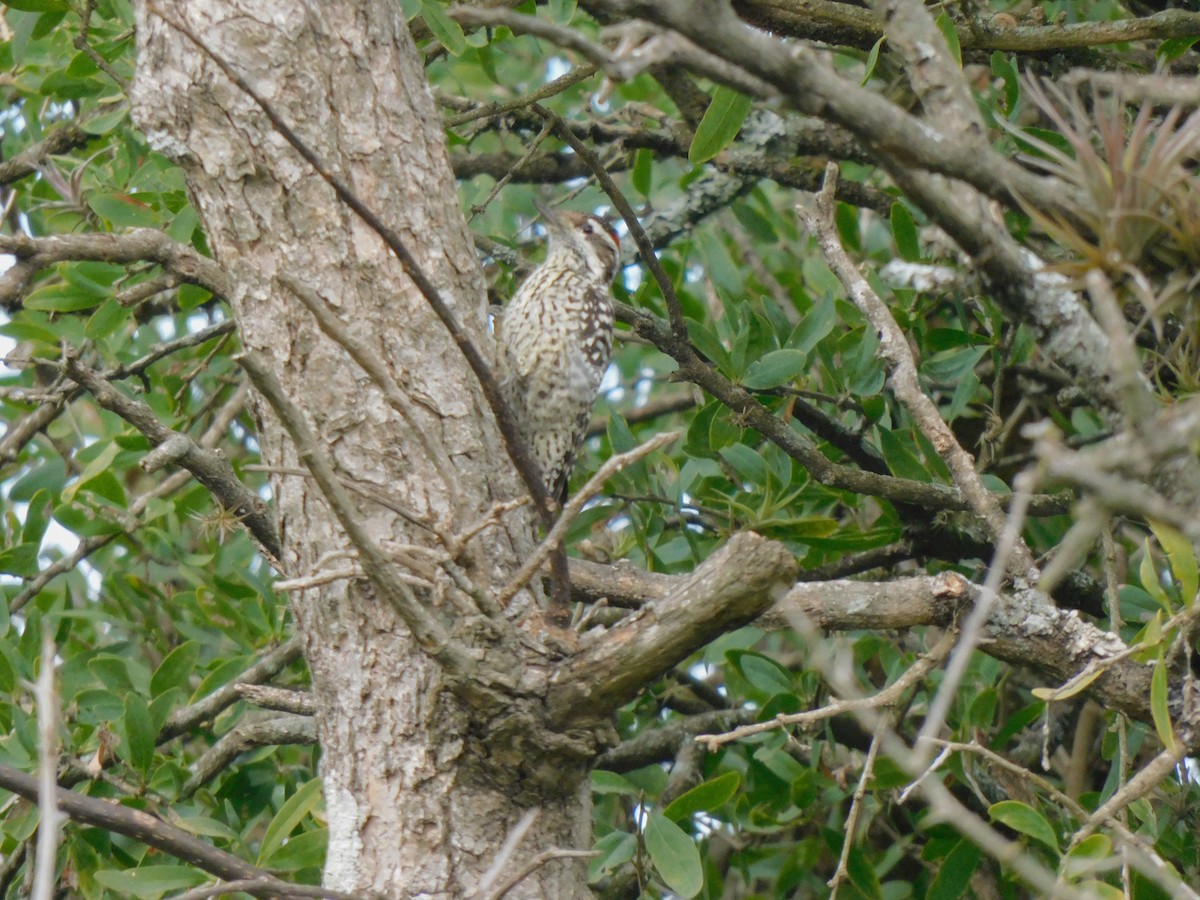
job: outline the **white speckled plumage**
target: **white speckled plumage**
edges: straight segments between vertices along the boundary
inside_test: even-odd
[[[619,241],[611,226],[595,215],[576,213],[551,213],[544,210],[549,238],[547,259],[529,275],[496,322],[496,333],[501,349],[505,390],[550,494],[562,501],[577,449],[585,434],[594,401],[611,357],[614,312],[608,290],[619,264]]]

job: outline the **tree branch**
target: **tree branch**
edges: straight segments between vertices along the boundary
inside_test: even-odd
[[[74,355],[66,358],[66,371],[69,376],[91,393],[101,407],[110,410],[133,425],[163,454],[154,451],[143,460],[143,467],[150,471],[169,460],[188,470],[217,500],[224,508],[232,512],[260,545],[270,561],[278,567],[282,552],[273,516],[267,503],[238,479],[226,457],[216,451],[203,448],[188,436],[164,426],[150,407],[121,393],[103,376],[85,366]]]
[[[607,717],[616,708],[634,697],[645,685],[724,632],[756,617],[785,592],[785,585],[795,578],[795,561],[783,546],[750,532],[737,534],[689,575],[673,580],[671,590],[648,604],[566,662],[554,676],[547,703],[552,719],[563,722]]]
[[[276,879],[269,872],[259,868],[230,853],[211,846],[188,832],[169,824],[146,812],[106,800],[88,797],[60,787],[55,792],[55,801],[59,810],[73,820],[129,837],[222,878],[230,879],[271,878],[272,888],[259,891],[256,896],[266,897],[286,893],[287,884]],[[5,764],[0,764],[0,787],[35,803],[39,801],[40,792],[37,779]]]
[[[163,232],[148,228],[136,228],[122,234],[87,233],[32,237],[23,234],[0,235],[0,253],[15,255],[19,261],[0,277],[0,308],[11,312],[19,307],[20,301],[36,272],[54,263],[77,260],[91,260],[125,264],[136,262],[153,262],[176,274],[184,281],[202,286],[218,296],[226,296],[229,291],[229,282],[222,268],[216,263],[187,245],[176,242]]]

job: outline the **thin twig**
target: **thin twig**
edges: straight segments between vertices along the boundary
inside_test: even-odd
[[[885,730],[890,727],[889,717],[885,715],[880,717],[868,751],[843,829],[843,843],[834,875],[826,883],[831,889],[830,900],[835,900],[842,882],[848,877],[848,864],[868,783],[872,778],[882,736]]]
[[[888,368],[890,383],[897,398],[909,412],[918,428],[928,438],[948,467],[957,487],[997,541],[1006,528],[1006,517],[994,494],[984,486],[970,454],[962,447],[933,402],[920,386],[916,363],[906,337],[888,308],[851,261],[842,244],[834,220],[838,166],[832,162],[826,166],[824,186],[815,198],[798,202],[796,211],[810,233],[816,238],[825,259],[838,277],[850,297],[879,335],[878,354]],[[1035,565],[1032,555],[1018,534],[1005,564],[1011,559],[1013,577],[1028,578]]]
[[[322,570],[308,576],[277,581],[273,585],[273,589],[278,592],[288,592],[304,590],[341,580],[364,577],[361,569],[357,567],[346,567],[348,568],[330,569]]]
[[[587,504],[603,487],[609,478],[627,466],[674,441],[679,437],[679,432],[665,432],[657,435],[635,448],[606,460],[580,491],[569,500],[555,524],[535,551],[518,570],[498,595],[498,604],[503,607],[523,588],[549,557],[558,548],[574,520]]]
[[[577,136],[561,117],[540,105],[534,105],[532,110],[544,119],[553,123],[557,134],[570,145],[588,167],[625,222],[635,242],[640,256],[659,288],[665,302],[672,331],[677,339],[686,340],[688,335],[680,300],[672,282],[657,257],[653,243],[642,227],[631,205],[617,186],[598,156]]]
[[[81,386],[90,392],[100,406],[117,414],[135,427],[156,447],[166,444],[175,451],[171,460],[187,470],[205,487],[224,508],[233,512],[260,546],[268,560],[279,569],[282,550],[274,520],[262,498],[240,481],[225,455],[203,447],[189,437],[162,424],[149,405],[129,397],[119,391],[99,373],[89,368],[74,356],[68,356],[65,364],[67,374]],[[162,463],[161,457],[147,457],[150,469]]]
[[[232,880],[195,888],[174,896],[169,900],[203,900],[228,894],[249,893],[259,896],[285,898],[317,898],[317,900],[375,900],[381,896],[377,894],[361,894],[335,890],[319,886],[290,884],[272,876]]]
[[[486,896],[485,900],[499,900],[539,868],[551,861],[559,859],[566,859],[587,858],[597,855],[597,851],[553,848],[540,853],[523,866],[520,870],[500,885],[492,892]]]
[[[793,726],[806,727],[820,721],[848,713],[868,709],[886,708],[895,706],[907,691],[916,685],[948,656],[955,643],[956,633],[950,629],[941,638],[936,645],[914,662],[895,682],[871,696],[850,698],[836,701],[818,709],[792,714],[780,714],[770,721],[747,724],[723,733],[701,734],[694,737],[697,742],[705,744],[711,752],[720,746],[749,736],[783,727]]]
[[[488,869],[481,878],[472,896],[478,899],[486,894],[509,862],[527,833],[536,821],[540,811],[536,808],[530,808],[521,817],[510,831]]]
[[[55,647],[52,637],[54,631],[49,620],[44,620],[40,669],[35,687],[39,741],[38,753],[39,767],[39,822],[31,900],[51,900],[55,895],[57,851],[62,816],[56,803],[55,792],[57,786],[59,701],[55,687]]]
[[[1092,834],[1101,826],[1107,824],[1118,823],[1117,814],[1153,789],[1174,771],[1182,756],[1182,752],[1177,753],[1167,748],[1144,766],[1102,805],[1093,812],[1072,837],[1071,847],[1075,846]],[[1182,743],[1178,747],[1182,750]]]
[[[935,737],[942,727],[973,651],[982,637],[993,606],[1000,601],[999,591],[1007,566],[1009,555],[1017,544],[1025,521],[1030,493],[1030,479],[1023,473],[1015,481],[1016,495],[1006,523],[998,541],[994,557],[977,602],[963,623],[961,639],[952,654],[941,684],[930,706],[915,745],[925,760],[929,757],[928,749],[922,751],[922,738]]]
[[[129,837],[196,867],[221,877],[234,879],[272,877],[269,873],[228,852],[215,847],[196,836],[166,822],[147,812],[102,799],[89,797],[71,790],[56,787],[54,794],[57,808],[72,820]],[[35,803],[39,802],[41,791],[38,779],[0,762],[0,787]],[[257,897],[275,895],[286,883],[275,881],[276,888],[256,892]]]

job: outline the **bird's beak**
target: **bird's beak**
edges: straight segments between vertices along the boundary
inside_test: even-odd
[[[549,231],[557,232],[562,230],[563,223],[563,219],[560,213],[555,209],[547,206],[536,200],[534,202],[535,208],[542,217],[546,226]]]

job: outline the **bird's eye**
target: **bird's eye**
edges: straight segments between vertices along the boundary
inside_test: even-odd
[[[592,234],[594,230],[592,225],[589,221],[583,225],[583,233],[587,235]]]

